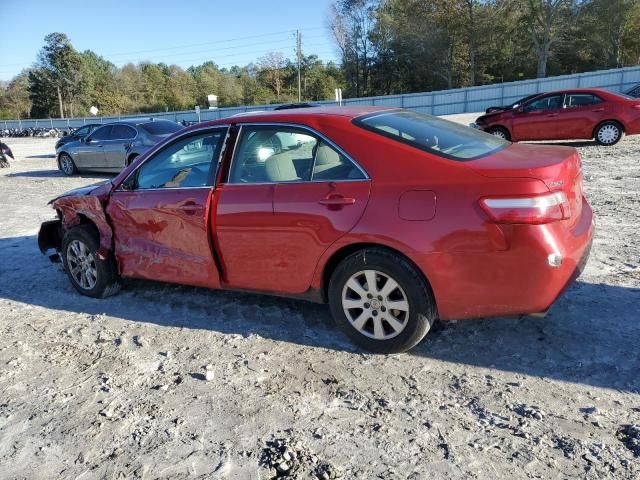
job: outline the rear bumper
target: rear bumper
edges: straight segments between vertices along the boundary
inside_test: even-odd
[[[587,202],[583,200],[582,212],[578,222],[569,229],[561,222],[542,225],[517,225],[508,227],[509,248],[504,251],[433,254],[424,259],[424,270],[432,284],[437,303],[440,318],[445,320],[483,317],[519,315],[546,312],[552,305],[581,273],[586,265],[591,248],[594,230],[593,214]],[[550,255],[555,259],[561,256],[561,265],[552,266]]]

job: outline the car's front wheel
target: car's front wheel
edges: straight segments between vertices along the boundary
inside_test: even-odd
[[[67,153],[61,153],[59,159],[59,165],[60,169],[65,175],[70,176],[76,173],[77,169],[73,160]]]
[[[412,264],[402,257],[382,249],[367,249],[352,254],[341,262],[331,276],[328,293],[330,306],[333,316],[340,327],[355,344],[367,350],[378,353],[395,353],[407,351],[420,342],[432,326],[436,318],[436,309],[431,291],[419,272]]]
[[[623,132],[622,127],[616,122],[612,121],[608,121],[603,123],[597,127],[594,133],[594,137],[597,143],[601,145],[608,146],[614,145],[622,138]]]
[[[115,265],[112,259],[100,259],[97,253],[99,246],[99,242],[93,229],[87,225],[81,225],[67,231],[62,241],[62,257],[65,270],[72,284],[77,291],[84,295],[96,298],[103,298],[115,294],[120,290],[121,282]]]
[[[502,127],[496,126],[498,127],[493,127],[487,130],[487,132],[493,135],[508,141],[510,141],[510,135],[508,130]]]

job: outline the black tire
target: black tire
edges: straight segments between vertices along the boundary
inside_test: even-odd
[[[606,146],[612,146],[619,142],[623,136],[624,132],[622,126],[618,122],[612,121],[606,121],[599,125],[598,125],[594,131],[594,139],[599,145]]]
[[[431,290],[416,267],[402,257],[386,250],[372,248],[357,252],[344,259],[337,267],[331,277],[328,290],[329,305],[335,321],[352,342],[362,348],[375,353],[399,353],[409,350],[421,341],[434,323],[436,318],[436,307]],[[347,284],[354,276],[363,275],[366,270],[374,270],[382,274],[375,277],[383,284],[375,286],[381,293],[388,278],[395,281],[400,288],[395,294],[404,295],[408,308],[408,312],[398,312],[405,315],[401,320],[403,327],[399,333],[388,332],[394,328],[385,320],[377,320],[384,325],[384,334],[396,335],[390,338],[377,339],[370,337],[375,334],[374,315],[386,315],[399,310],[385,310],[386,299],[379,301],[376,305],[365,303],[365,308],[379,308],[387,313],[375,313],[377,310],[367,310],[356,308],[349,310],[349,315],[360,317],[360,311],[368,318],[359,331],[352,323],[343,307],[343,294],[348,295]]]
[[[508,141],[512,140],[511,139],[509,131],[505,128],[504,127],[496,126],[497,127],[492,127],[487,130],[487,133],[489,133],[495,136],[497,136],[504,139]]]
[[[76,174],[78,170],[72,158],[68,154],[64,152],[60,154],[58,162],[59,169],[66,175],[69,176]]]
[[[104,298],[115,294],[121,289],[121,279],[117,273],[117,269],[115,263],[111,257],[104,260],[99,259],[97,253],[99,246],[99,241],[94,227],[87,225],[80,225],[67,231],[63,237],[61,254],[65,271],[74,288],[80,293],[87,296],[95,298]],[[91,265],[95,267],[95,284],[88,283],[84,287],[80,282],[73,274],[73,268],[77,265],[72,258],[73,253],[70,249],[73,242],[79,242],[85,246],[92,257],[92,261]]]

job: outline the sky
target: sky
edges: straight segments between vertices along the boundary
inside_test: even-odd
[[[46,1],[38,0],[0,0],[0,80],[9,80],[34,62],[47,34],[57,31],[67,34],[77,51],[92,50],[118,66],[131,62],[149,61],[176,64],[185,68],[211,59],[221,67],[242,66],[254,61],[269,52],[281,52],[287,57],[293,59],[295,54],[295,30],[301,30],[303,54],[316,54],[324,61],[337,60],[337,53],[326,26],[331,0],[103,0],[99,1],[85,0]]]

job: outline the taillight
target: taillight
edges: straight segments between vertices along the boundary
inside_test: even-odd
[[[564,192],[555,192],[551,193],[533,196],[517,197],[485,197],[480,200],[480,204],[482,208],[493,222],[497,223],[514,224],[545,224],[570,218],[571,214],[569,203],[567,197]]]

